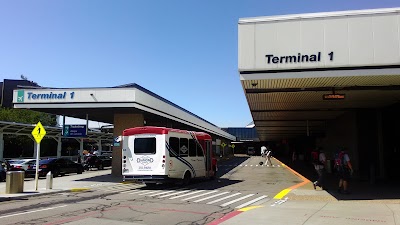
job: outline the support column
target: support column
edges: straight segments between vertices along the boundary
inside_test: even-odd
[[[100,138],[97,142],[98,146],[98,152],[100,156],[102,153],[102,142]]]
[[[378,156],[379,174],[379,178],[381,179],[385,179],[386,177],[384,156],[384,152],[383,133],[382,110],[380,109],[379,108],[377,113],[377,117],[378,139]]]
[[[121,135],[124,129],[135,127],[144,126],[144,118],[143,114],[114,114],[114,130],[113,134],[114,138],[115,138]],[[112,174],[115,176],[121,176],[122,174],[122,148],[123,144],[121,141],[120,146],[113,146],[112,157],[113,157],[112,164]]]
[[[3,139],[4,137],[3,132],[0,132],[0,161],[2,161],[4,157],[4,139]]]
[[[62,145],[61,137],[58,137],[57,140],[57,158],[60,158],[61,157]]]
[[[83,153],[84,149],[84,141],[85,140],[81,139],[79,140],[78,141],[80,145],[79,156],[79,157],[78,161],[83,162],[84,162],[83,158],[84,159]]]

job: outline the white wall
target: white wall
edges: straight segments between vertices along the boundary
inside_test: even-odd
[[[264,70],[299,69],[310,68],[348,67],[363,66],[386,65],[395,65],[400,63],[400,11],[391,12],[363,14],[347,13],[350,15],[322,16],[317,17],[308,16],[275,20],[271,17],[267,20],[250,20],[239,22],[239,26],[238,30],[239,34],[239,71]],[[266,55],[271,53],[275,56],[297,56],[299,52],[303,55],[309,55],[316,54],[321,52],[321,60],[316,62],[290,63],[268,63]],[[330,60],[329,53],[333,51],[333,60]]]

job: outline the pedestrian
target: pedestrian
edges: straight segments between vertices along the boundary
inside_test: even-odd
[[[267,167],[269,162],[271,166],[273,166],[272,161],[271,163],[272,151],[270,147],[267,147],[266,154],[265,152],[266,159],[266,163]]]
[[[318,150],[312,152],[312,156],[313,162],[314,167],[318,175],[318,179],[314,182],[313,181],[313,186],[315,190],[317,186],[323,189],[323,190],[327,190],[326,185],[325,187],[326,165],[326,156],[324,152],[323,151],[322,147],[320,147],[316,149]]]
[[[348,155],[344,148],[343,148],[336,154],[335,159],[335,168],[337,171],[339,179],[338,190],[339,193],[349,194],[350,192],[348,191],[349,181],[353,173],[353,168]]]
[[[267,148],[264,146],[262,146],[261,149],[261,156],[264,157],[266,156]]]

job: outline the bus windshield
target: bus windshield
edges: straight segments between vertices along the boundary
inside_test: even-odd
[[[154,137],[150,137],[152,138],[135,138],[134,143],[134,153],[137,154],[155,154],[156,152],[156,138]]]

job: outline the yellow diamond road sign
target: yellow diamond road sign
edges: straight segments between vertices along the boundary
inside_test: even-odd
[[[44,128],[40,122],[40,120],[32,131],[31,133],[37,143],[40,144],[41,141],[46,134],[46,132]]]

